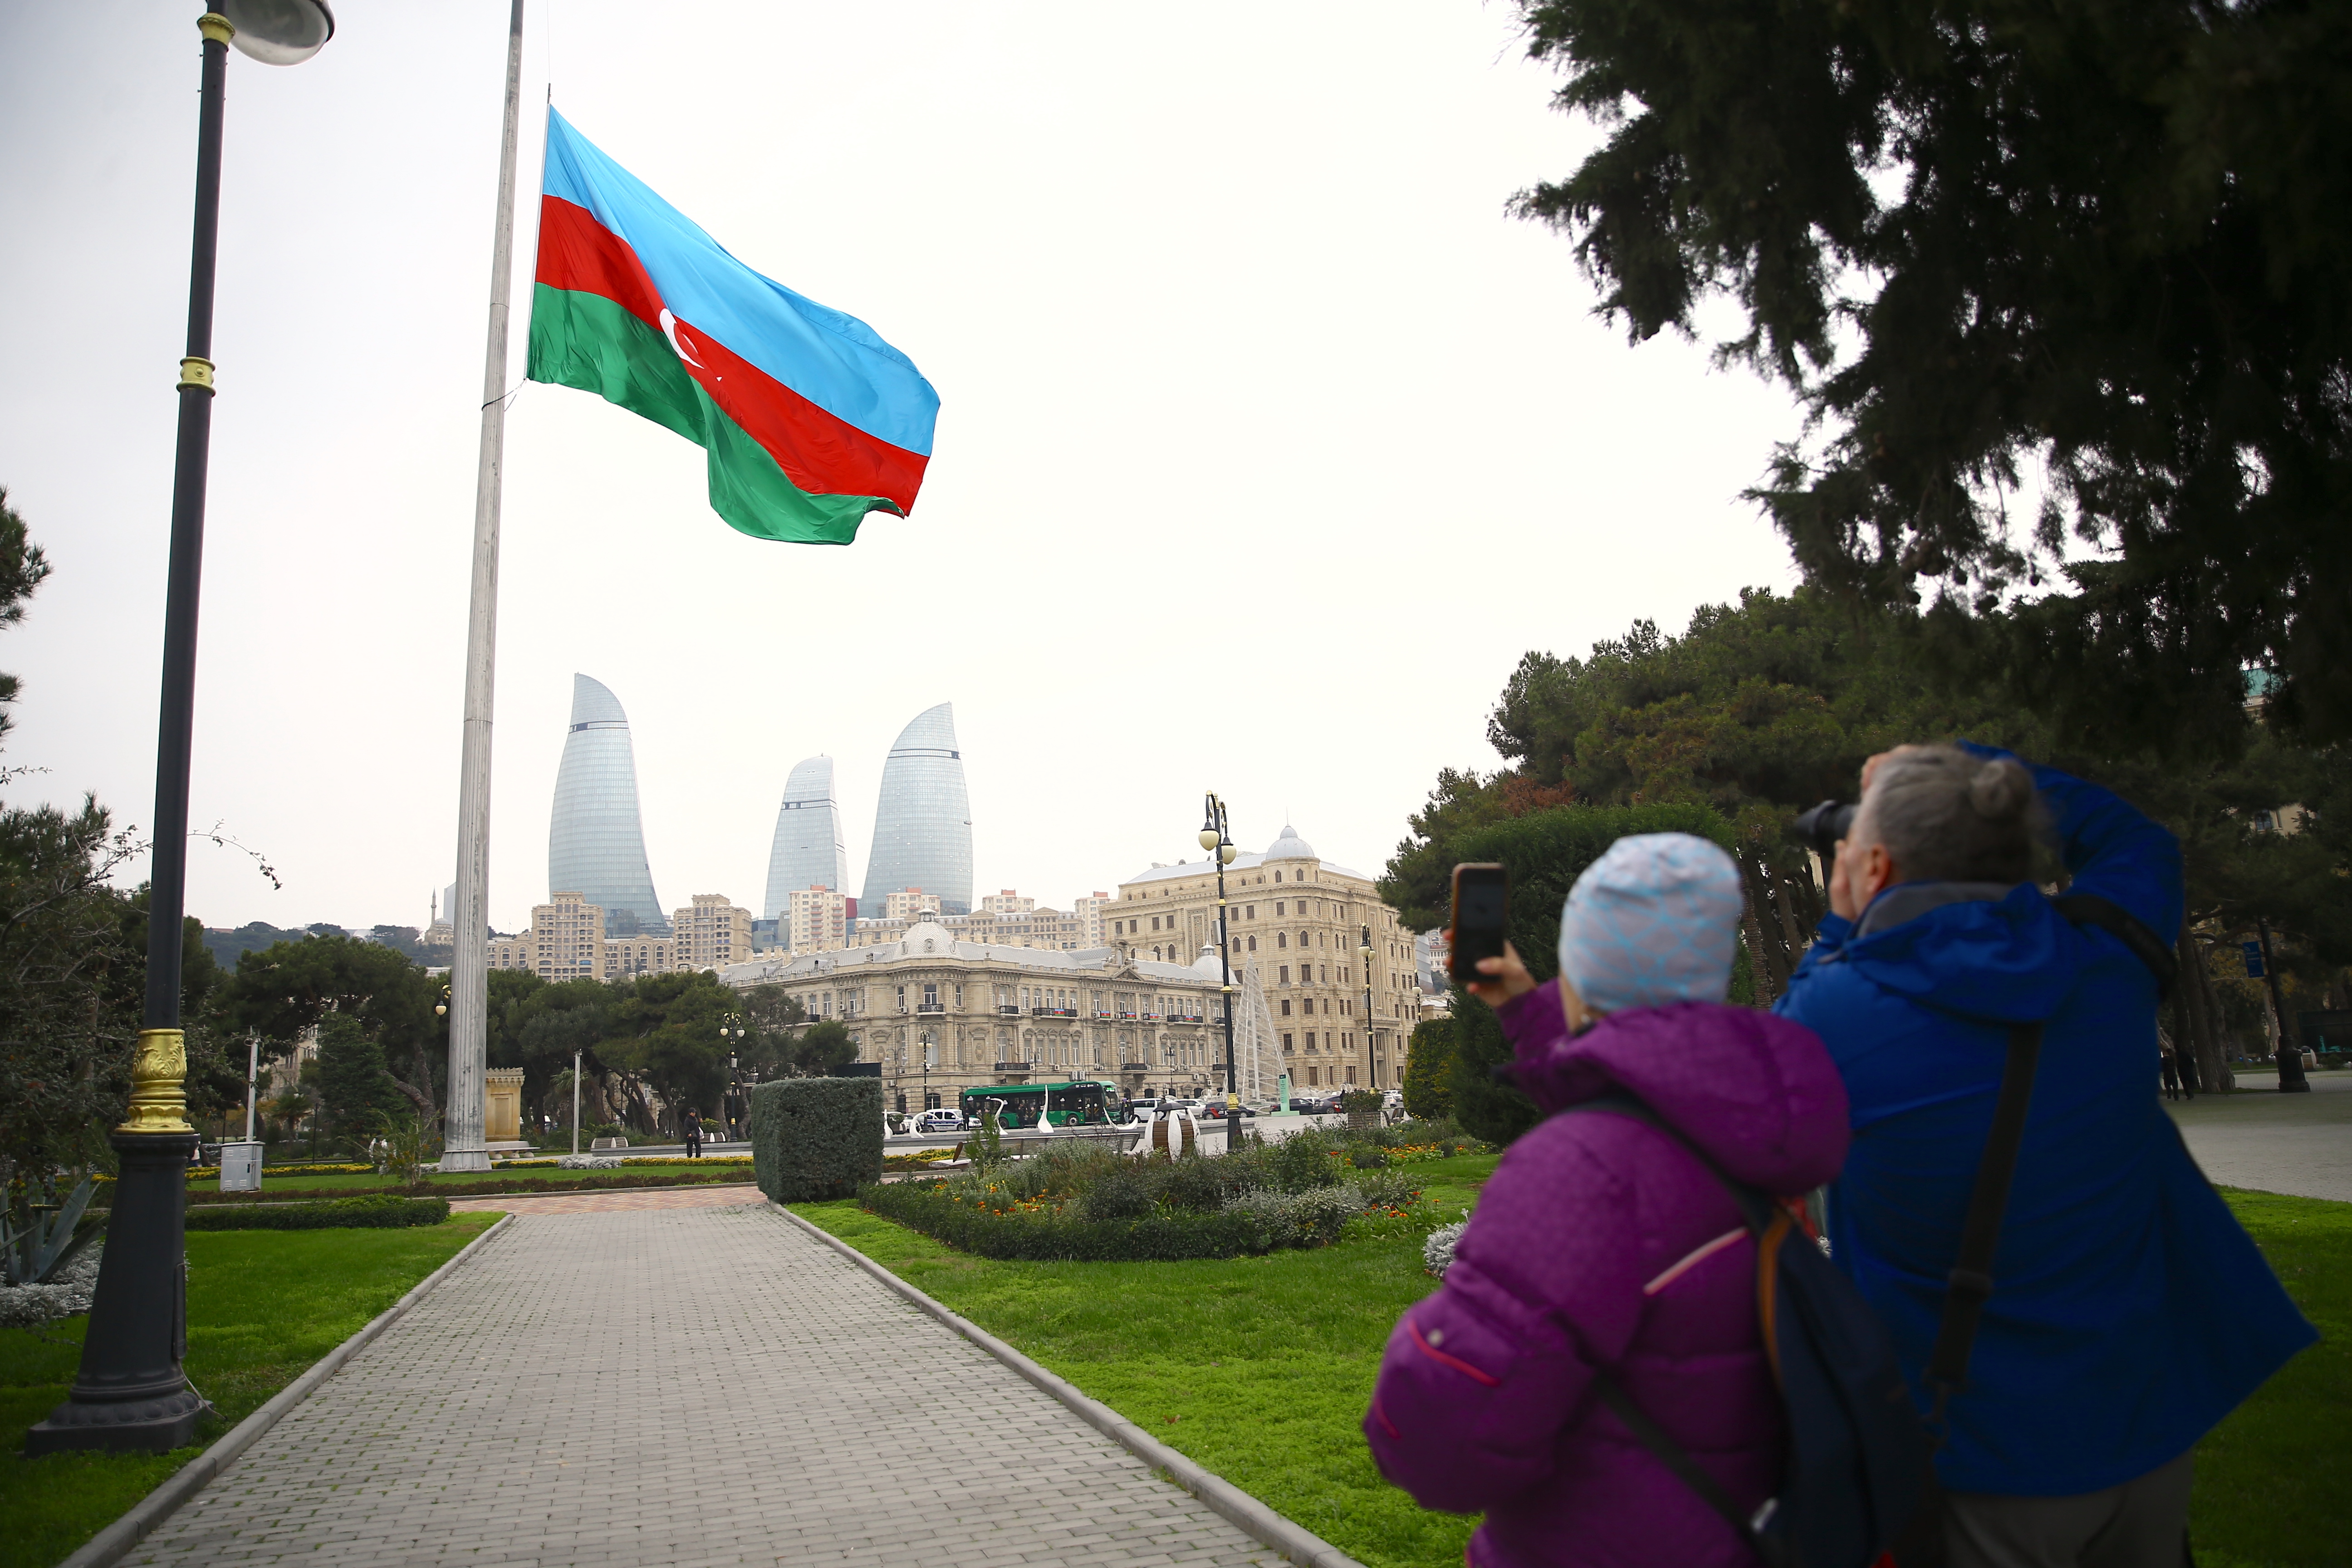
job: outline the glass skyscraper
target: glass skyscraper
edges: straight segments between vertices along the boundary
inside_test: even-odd
[[[556,785],[549,841],[549,892],[574,891],[605,910],[607,934],[667,933],[670,925],[654,891],[643,837],[631,738],[625,711],[609,689],[583,674],[576,674],[571,721]]]
[[[942,913],[969,913],[971,900],[972,858],[970,807],[950,703],[942,703],[918,715],[903,731],[887,757],[881,781],[872,849],[868,859],[860,911],[881,912],[888,893],[914,887],[940,898]]]
[[[763,903],[765,920],[790,915],[790,894],[819,885],[836,892],[846,892],[846,854],[834,781],[834,765],[831,758],[820,755],[797,763],[790,773],[776,823]]]

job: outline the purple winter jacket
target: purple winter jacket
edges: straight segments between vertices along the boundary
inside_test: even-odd
[[[1549,1118],[1514,1142],[1486,1186],[1440,1289],[1402,1318],[1390,1339],[1364,1429],[1381,1472],[1428,1508],[1487,1515],[1465,1555],[1472,1567],[1752,1568],[1753,1557],[1724,1521],[1645,1450],[1592,1394],[1593,1371],[1603,1367],[1746,1508],[1759,1504],[1780,1483],[1781,1411],[1759,1337],[1754,1250],[1736,1205],[1710,1172],[1661,1131],[1617,1114],[1595,1112]],[[1824,1047],[1810,1029],[1746,1007],[1691,1003],[1616,1013],[1571,1039],[1552,984],[1496,1010],[1516,1051],[1517,1079],[1547,1114],[1622,1085],[1737,1176],[1779,1195],[1803,1193],[1835,1175],[1848,1145],[1846,1093]]]

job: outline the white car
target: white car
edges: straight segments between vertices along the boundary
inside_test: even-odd
[[[963,1130],[963,1119],[958,1111],[947,1109],[932,1109],[921,1112],[915,1120],[911,1127],[914,1131],[927,1134],[957,1132]]]

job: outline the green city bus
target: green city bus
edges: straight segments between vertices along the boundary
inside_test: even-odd
[[[971,1089],[961,1092],[959,1108],[969,1125],[977,1125],[983,1110],[993,1110],[1003,1130],[1034,1129],[1043,1121],[1055,1128],[1108,1124],[1117,1115],[1122,1101],[1117,1083],[1093,1080],[1052,1080]]]

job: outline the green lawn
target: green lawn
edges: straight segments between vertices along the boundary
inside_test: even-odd
[[[680,1161],[631,1164],[609,1171],[564,1170],[551,1166],[495,1171],[489,1173],[427,1173],[425,1190],[517,1184],[516,1189],[581,1190],[603,1186],[690,1184],[700,1182],[751,1182],[752,1166],[749,1161]],[[368,1192],[404,1193],[411,1191],[392,1178],[372,1173],[279,1173],[265,1169],[260,1198],[267,1200],[317,1194],[344,1196]],[[189,1183],[191,1196],[204,1202],[221,1201],[217,1177],[202,1177]]]
[[[86,1317],[37,1328],[0,1330],[0,1568],[49,1568],[422,1279],[500,1216],[468,1213],[435,1226],[384,1230],[242,1231],[190,1234],[187,1373],[219,1412],[199,1428],[196,1446],[159,1456],[66,1454],[28,1461],[20,1456],[26,1429],[67,1395],[77,1368]]]
[[[1030,1355],[1190,1457],[1374,1568],[1454,1568],[1474,1521],[1423,1511],[1379,1479],[1359,1430],[1387,1333],[1398,1316],[1434,1286],[1422,1269],[1417,1239],[1378,1239],[1227,1261],[1144,1264],[1042,1264],[972,1258],[845,1203],[793,1205],[796,1211]],[[2192,1526],[2201,1568],[2316,1568],[2347,1562],[2352,1501],[2333,1471],[2336,1448],[2352,1429],[2352,1205],[2231,1192],[2230,1201],[2325,1337],[2238,1411],[2200,1447]],[[1440,1219],[1456,1218],[1496,1161],[1471,1155],[1414,1167]]]
[[[1174,1447],[1373,1567],[1459,1565],[1472,1521],[1423,1511],[1379,1478],[1358,1430],[1389,1327],[1434,1284],[1422,1269],[1419,1236],[1228,1260],[1141,1264],[1010,1263],[971,1258],[845,1203],[797,1205],[795,1210],[1107,1403]],[[1464,1156],[1407,1167],[1444,1219],[1458,1218],[1499,1158]]]
[[[2190,1529],[2200,1568],[2304,1568],[2352,1562],[2352,1500],[2335,1468],[2346,1443],[2352,1438],[2352,1204],[2224,1189],[2225,1194],[2323,1340],[2302,1353],[2211,1434],[2199,1447]]]

